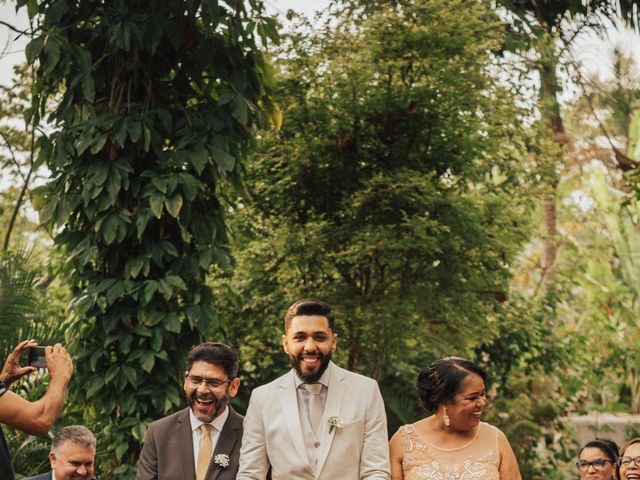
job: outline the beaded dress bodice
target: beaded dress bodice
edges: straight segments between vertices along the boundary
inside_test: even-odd
[[[500,480],[499,470],[498,429],[481,421],[476,436],[464,446],[453,449],[445,449],[429,444],[419,437],[411,425],[405,425],[401,427],[403,450],[403,459],[402,466],[405,480]]]

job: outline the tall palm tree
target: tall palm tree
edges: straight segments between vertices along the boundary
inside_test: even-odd
[[[63,307],[57,304],[60,300],[53,301],[48,294],[47,290],[50,286],[50,275],[44,272],[45,267],[39,265],[30,251],[5,251],[0,253],[0,353],[3,360],[10,351],[19,341],[29,338],[35,338],[42,346],[63,341],[66,328],[66,320],[62,312]]]
[[[640,22],[640,0],[498,0],[498,4],[505,8],[507,12],[506,18],[516,42],[512,43],[520,51],[535,52],[534,68],[539,73],[540,83],[540,111],[542,121],[553,138],[551,139],[562,151],[568,142],[560,111],[559,94],[561,90],[558,69],[562,61],[563,52],[570,48],[577,35],[588,29],[601,33],[607,24],[633,24],[637,29]],[[543,201],[542,211],[544,228],[543,273],[546,286],[552,288],[557,255],[556,198],[558,179],[553,177],[549,182],[546,196]]]

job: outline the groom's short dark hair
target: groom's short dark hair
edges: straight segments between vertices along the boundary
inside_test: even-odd
[[[284,318],[284,322],[285,332],[287,332],[293,318],[297,316],[308,315],[318,315],[323,316],[327,319],[329,327],[334,332],[334,326],[335,318],[328,303],[316,298],[305,298],[296,302],[287,309]]]

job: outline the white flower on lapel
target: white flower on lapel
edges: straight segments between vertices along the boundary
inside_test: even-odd
[[[224,468],[228,467],[230,462],[229,460],[229,456],[226,454],[218,454],[214,456],[214,464],[218,465]]]
[[[329,434],[330,433],[331,433],[334,428],[334,427],[338,429],[343,427],[342,419],[338,416],[332,416],[328,419],[330,426]]]

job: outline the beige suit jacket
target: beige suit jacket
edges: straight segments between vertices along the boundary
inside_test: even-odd
[[[256,388],[252,393],[245,420],[238,475],[237,480],[264,480],[270,467],[273,480],[354,480],[365,479],[386,480],[390,478],[387,425],[383,401],[377,383],[371,379],[340,368],[330,362],[331,370],[324,413],[319,428],[318,467],[315,472],[308,458],[303,437],[293,370],[269,384]],[[338,418],[342,426],[332,429],[329,420],[332,416]]]

